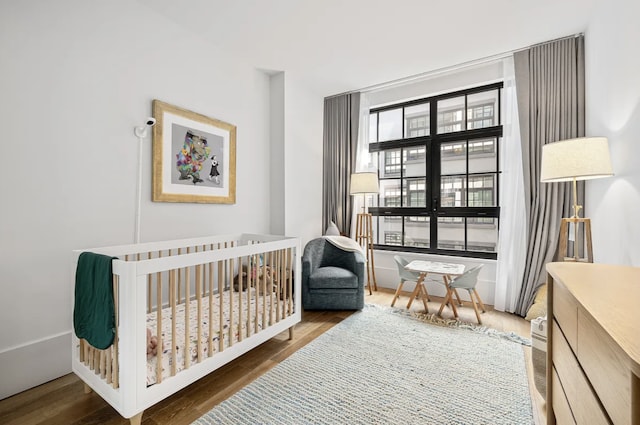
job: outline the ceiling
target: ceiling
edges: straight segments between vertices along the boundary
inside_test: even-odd
[[[195,33],[211,44],[259,68],[291,73],[322,95],[330,95],[363,88],[511,51],[549,40],[585,31],[596,0],[396,0],[392,2],[379,0],[185,0],[178,2],[171,0],[138,0],[167,18]]]

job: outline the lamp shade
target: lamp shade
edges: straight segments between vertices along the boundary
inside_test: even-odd
[[[596,179],[613,175],[607,137],[584,137],[582,138],[570,139],[547,144],[542,147],[541,174],[541,182],[560,182],[578,180]]]
[[[374,193],[378,193],[379,189],[377,173],[369,172],[363,172],[361,173],[357,173],[351,174],[350,193],[351,195],[358,194]]]

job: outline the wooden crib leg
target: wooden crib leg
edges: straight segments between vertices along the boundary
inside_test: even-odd
[[[84,394],[90,394],[92,391],[91,387],[89,386],[85,383],[84,384]]]
[[[294,326],[291,326],[289,329],[289,340],[293,340],[294,336]]]
[[[141,425],[141,421],[144,411],[130,418],[130,425]]]

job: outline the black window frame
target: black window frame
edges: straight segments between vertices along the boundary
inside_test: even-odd
[[[499,231],[500,201],[499,197],[500,179],[500,145],[503,132],[501,114],[501,107],[503,83],[499,82],[462,90],[369,109],[377,117],[380,112],[401,108],[402,112],[402,139],[388,140],[379,143],[376,135],[375,142],[369,142],[369,152],[383,155],[385,150],[400,149],[400,174],[380,179],[399,180],[401,197],[408,190],[403,186],[408,178],[405,174],[405,166],[404,149],[418,149],[424,146],[425,152],[426,203],[424,207],[393,207],[381,206],[369,207],[369,212],[375,217],[392,217],[400,219],[402,240],[400,245],[388,245],[381,243],[375,243],[374,248],[382,250],[416,252],[443,255],[489,259],[497,259],[497,252],[469,250],[468,241],[468,223],[483,223],[493,218]],[[468,162],[470,142],[494,138],[494,149],[496,157],[496,173],[470,173],[467,166],[466,174],[467,180],[475,174],[495,174],[495,207],[442,207],[440,191],[441,185],[441,144],[448,142],[463,141],[467,143],[466,153]],[[467,101],[468,95],[498,90],[497,103],[493,112],[497,114],[497,125],[480,128],[467,129],[470,117]],[[462,96],[465,98],[463,130],[449,133],[438,133],[438,101]],[[465,246],[463,250],[438,248],[438,218],[453,218],[464,222],[464,242]],[[404,111],[406,107],[429,103],[429,117],[431,133],[424,136],[406,137]],[[430,248],[405,245],[405,217],[422,217],[428,218],[430,225]],[[385,236],[380,233],[379,220],[375,220],[376,233],[383,241]],[[379,119],[376,124],[376,133],[379,134]],[[469,187],[465,191],[468,203],[469,197]],[[380,205],[380,195],[376,204]]]

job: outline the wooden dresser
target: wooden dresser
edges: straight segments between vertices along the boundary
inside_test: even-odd
[[[547,374],[547,425],[588,424],[640,425],[640,268],[597,264],[563,262],[548,264],[548,316],[549,330],[547,352]]]

